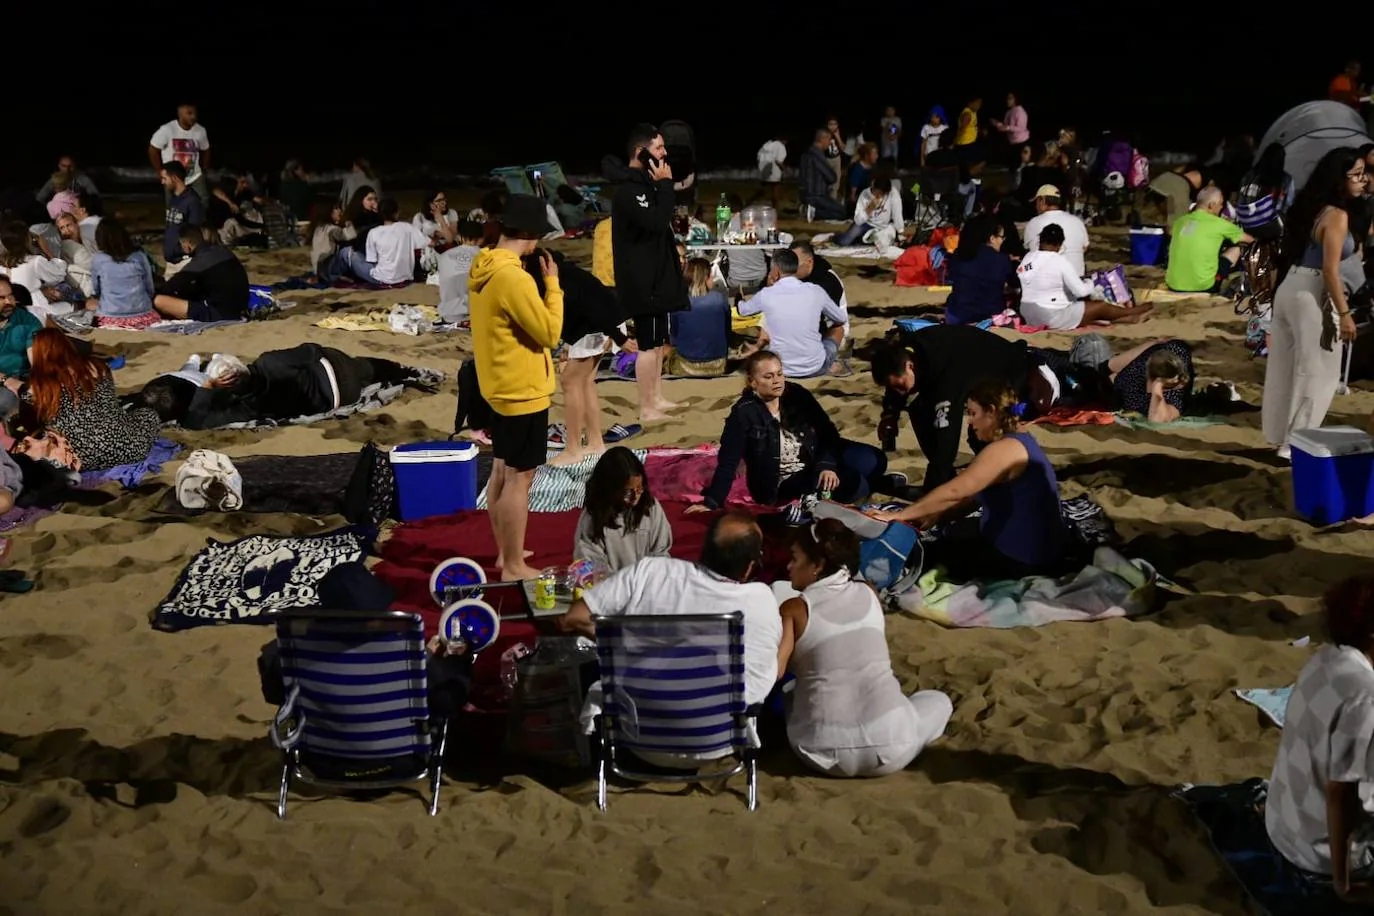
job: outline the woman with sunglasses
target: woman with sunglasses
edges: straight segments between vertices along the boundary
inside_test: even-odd
[[[643,464],[631,450],[622,446],[616,446],[607,450],[598,461],[587,484],[584,509],[576,528],[574,558],[603,564],[612,572],[633,565],[645,557],[669,556],[673,541],[672,532],[662,508],[652,496]]]

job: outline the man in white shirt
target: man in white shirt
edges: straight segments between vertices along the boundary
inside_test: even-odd
[[[737,307],[741,316],[763,313],[763,331],[759,343],[778,354],[787,377],[794,379],[816,377],[829,372],[843,339],[848,319],[847,311],[836,304],[821,286],[798,279],[799,257],[793,250],[781,250],[774,253],[767,287]],[[820,330],[823,315],[832,325],[823,336]]]
[[[57,219],[56,226],[62,238],[62,257],[68,264],[68,280],[79,288],[86,297],[91,297],[95,294],[91,272],[93,256],[96,250],[94,243],[87,245],[83,239],[79,222],[73,213],[64,212]]]
[[[668,557],[649,557],[619,571],[584,594],[558,622],[562,630],[595,637],[594,616],[706,614],[742,611],[744,616],[745,702],[750,705],[764,702],[779,678],[777,654],[782,635],[781,617],[770,587],[750,580],[758,573],[762,557],[762,535],[756,521],[746,513],[729,513],[714,519],[708,531],[699,564]],[[726,755],[727,751],[707,757],[670,754],[638,754],[656,765],[694,768],[703,760]],[[585,727],[600,709],[599,683],[590,690],[583,715]]]
[[[1038,215],[1030,220],[1024,228],[1023,241],[1028,252],[1038,250],[1040,235],[1045,226],[1052,224],[1060,226],[1065,234],[1061,253],[1069,262],[1076,274],[1082,277],[1085,273],[1084,255],[1089,241],[1087,229],[1082,219],[1061,209],[1062,205],[1062,196],[1059,189],[1052,185],[1043,185],[1037,190],[1034,202]]]
[[[872,231],[870,242],[881,252],[894,246],[905,230],[901,194],[892,188],[891,180],[883,177],[873,179],[869,187],[858,196],[855,207],[853,224],[834,239],[834,243],[841,248],[853,245],[862,240]]]
[[[431,241],[410,222],[398,221],[399,205],[394,198],[385,198],[379,203],[378,211],[384,223],[367,232],[364,255],[351,248],[340,249],[348,260],[348,268],[354,276],[366,282],[382,285],[393,285],[413,282],[417,250],[423,250]]]
[[[187,171],[186,184],[208,203],[210,192],[205,176],[210,166],[210,146],[206,129],[197,122],[197,107],[193,104],[181,104],[177,110],[177,118],[159,127],[149,140],[148,157],[155,173],[160,173],[164,162],[180,161]]]
[[[780,136],[775,136],[758,149],[757,160],[761,180],[765,188],[770,190],[773,209],[778,209],[780,202],[780,190],[786,153],[785,139]]]

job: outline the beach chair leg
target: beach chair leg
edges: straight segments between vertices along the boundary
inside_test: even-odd
[[[607,810],[607,764],[604,752],[598,763],[598,793],[597,800],[598,808],[603,812]]]
[[[438,739],[432,753],[430,768],[430,777],[431,799],[429,807],[429,816],[436,816],[438,810],[448,726],[448,720],[443,720],[439,727]]]
[[[747,800],[748,810],[753,811],[757,809],[757,771],[756,762],[751,755],[746,764],[748,785],[747,788]]]
[[[283,765],[277,809],[278,818],[283,820],[286,816],[287,804],[292,766],[292,762],[289,755]]]

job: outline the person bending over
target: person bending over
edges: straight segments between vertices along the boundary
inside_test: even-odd
[[[1301,671],[1289,702],[1278,753],[1271,775],[1265,812],[1266,831],[1275,848],[1297,868],[1330,877],[1338,894],[1346,900],[1374,904],[1374,817],[1363,798],[1374,774],[1374,577],[1363,575],[1338,584],[1324,596],[1325,627],[1332,643],[1318,649]]]
[[[1037,250],[1028,252],[1016,271],[1021,287],[1020,312],[1026,324],[1056,330],[1069,330],[1102,321],[1120,323],[1137,323],[1152,310],[1152,305],[1122,306],[1099,300],[1087,301],[1093,290],[1092,282],[1078,275],[1071,263],[1061,252],[1065,238],[1063,227],[1055,223],[1048,223],[1040,232]]]
[[[761,505],[782,505],[818,491],[828,492],[839,502],[859,502],[876,488],[889,492],[906,484],[904,478],[895,482],[886,477],[886,456],[876,447],[843,439],[825,411],[806,388],[786,380],[780,357],[769,351],[759,351],[746,360],[747,387],[729,413],[721,439],[716,470],[703,493],[703,503],[691,506],[687,512],[702,512],[724,507],[740,461],[745,463],[747,484],[751,497]]]
[[[161,315],[171,319],[188,319],[199,322],[241,320],[247,312],[249,299],[249,283],[246,271],[233,252],[221,245],[207,241],[200,227],[186,224],[179,231],[181,249],[191,260],[164,284],[162,292],[154,297],[153,306]]]
[[[623,446],[615,446],[606,451],[597,463],[587,484],[583,511],[577,526],[574,545],[574,558],[601,563],[613,572],[633,565],[646,556],[669,556],[674,536],[661,506],[652,496],[644,466],[634,452]]]
[[[537,250],[537,241],[550,231],[543,201],[531,195],[511,195],[500,218],[501,234],[495,247],[479,252],[471,267],[469,283],[475,365],[479,388],[495,415],[491,435],[495,460],[488,489],[488,505],[504,582],[537,577],[538,571],[526,564],[523,548],[528,517],[528,493],[535,469],[545,462],[549,408],[555,385],[551,349],[558,344],[562,327],[564,300],[557,263],[546,251],[540,254],[546,294],[541,298],[536,283],[524,269],[520,258]]]
[[[878,520],[911,522],[924,529],[941,522],[954,522],[942,538],[925,549],[925,567],[944,566],[953,581],[1018,579],[1030,575],[1057,575],[1064,566],[1068,537],[1062,518],[1058,486],[1054,468],[1034,438],[1020,427],[1025,405],[1014,390],[1001,380],[990,380],[974,385],[967,394],[966,412],[971,430],[984,445],[968,468],[902,510],[870,512]],[[976,507],[983,509],[977,521],[966,517]]]
[[[788,567],[790,586],[778,582],[773,588],[781,600],[782,637],[778,654],[778,672],[789,670],[797,677],[794,689],[786,697],[785,714],[788,743],[807,766],[827,775],[847,777],[875,777],[897,772],[909,765],[928,744],[941,736],[954,710],[950,698],[942,692],[924,689],[906,697],[891,667],[882,607],[872,587],[857,579],[860,555],[860,538],[837,519],[823,519],[797,530]]]
[[[908,413],[918,444],[929,463],[923,485],[929,490],[953,477],[962,426],[961,409],[971,385],[987,377],[1007,382],[1028,404],[1028,418],[1046,412],[1059,396],[1060,382],[1044,363],[1044,357],[1021,341],[1011,341],[972,326],[937,325],[902,334],[899,340],[876,352],[872,360],[872,379],[885,390],[878,433],[886,451],[894,451],[901,412]],[[969,446],[977,453],[982,444],[969,428]]]

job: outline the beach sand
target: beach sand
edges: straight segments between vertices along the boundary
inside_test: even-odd
[[[365,801],[324,795],[295,798],[287,822],[274,816],[279,759],[265,736],[273,711],[260,697],[254,660],[269,631],[242,626],[155,633],[146,616],[209,537],[320,532],[343,524],[338,517],[213,515],[177,520],[155,514],[178,465],[101,505],[72,506],[14,534],[8,565],[36,576],[33,593],[0,598],[0,913],[336,912],[581,913],[1250,913],[1197,824],[1168,792],[1182,782],[1215,783],[1268,774],[1280,734],[1230,690],[1290,684],[1313,649],[1289,645],[1298,636],[1320,637],[1315,601],[1326,586],[1368,566],[1374,535],[1352,526],[1320,531],[1292,516],[1290,472],[1266,450],[1255,411],[1218,426],[1164,431],[1034,427],[1070,496],[1086,491],[1103,504],[1126,540],[1125,554],[1150,560],[1182,590],[1147,618],[1005,631],[953,631],[897,614],[886,621],[894,668],[905,687],[947,690],[956,707],[947,735],[902,773],[875,781],[835,781],[807,774],[783,746],[764,754],[758,812],[746,812],[736,780],[727,791],[662,787],[616,792],[607,815],[597,812],[591,782],[555,790],[523,774],[450,780],[437,819],[408,790]],[[436,303],[434,286],[382,292],[288,292],[298,307],[272,320],[190,337],[100,331],[93,339],[130,360],[115,376],[123,390],[180,365],[188,354],[225,350],[246,358],[303,340],[448,370],[441,395],[407,394],[384,411],[319,425],[252,432],[171,433],[178,441],[238,455],[352,452],[370,438],[387,445],[447,436],[455,409],[454,369],[469,347],[466,335],[409,336],[316,329],[331,304]],[[1193,341],[1201,380],[1230,379],[1249,403],[1259,404],[1264,366],[1242,348],[1244,323],[1226,302],[1205,298],[1164,302],[1145,325],[1105,329],[1117,349],[1163,334]],[[685,408],[634,444],[689,444],[716,439],[740,379],[670,382],[666,393]],[[841,262],[860,344],[936,293],[894,287],[888,265]],[[847,436],[871,441],[880,401],[860,359],[853,378],[808,383]],[[305,270],[306,250],[247,256],[255,283]],[[610,382],[598,388],[609,420],[636,421],[634,385]],[[1363,423],[1374,397],[1365,389],[1337,399],[1328,423]],[[1125,234],[1097,230],[1091,260],[1125,260]],[[925,465],[906,426],[894,466],[918,479]],[[1039,334],[1030,342],[1067,348],[1071,337]],[[1132,271],[1137,283],[1161,282],[1159,271]],[[588,243],[559,244],[585,259]]]

